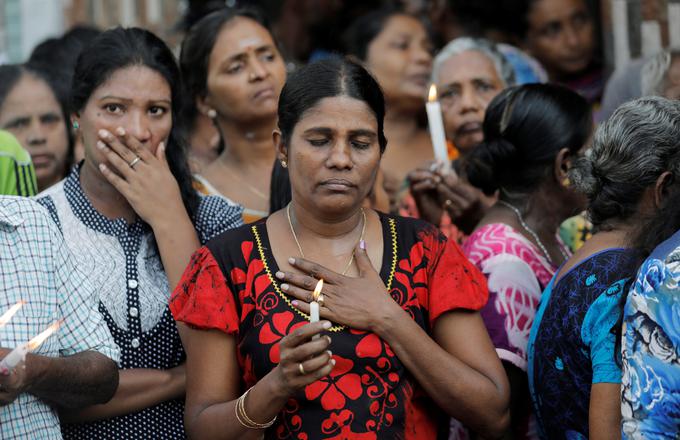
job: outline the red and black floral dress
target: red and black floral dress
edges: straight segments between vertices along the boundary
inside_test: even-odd
[[[329,330],[332,337],[331,348],[336,364],[330,375],[308,386],[289,401],[265,437],[275,439],[433,439],[448,428],[447,421],[387,344],[373,333],[336,326]],[[218,329],[238,338],[238,358],[244,387],[251,387],[279,363],[279,341],[290,332],[308,322],[308,316],[292,307],[290,298],[281,291],[278,280],[273,277],[279,268],[272,254],[265,219],[255,223],[231,230],[217,237],[195,253],[171,300],[170,308],[176,320],[200,329]],[[384,252],[380,274],[390,295],[429,334],[435,320],[445,312],[459,308],[478,310],[487,302],[486,279],[465,257],[457,245],[449,241],[433,226],[423,221],[380,214],[383,232]]]

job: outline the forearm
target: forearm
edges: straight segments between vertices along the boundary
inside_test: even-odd
[[[505,424],[498,421],[507,419],[507,404],[502,386],[489,377],[465,364],[440,346],[402,310],[398,310],[385,319],[381,319],[381,323],[375,330],[376,334],[388,343],[396,355],[432,399],[449,415],[468,425],[480,435],[494,437],[503,434],[495,427]]]
[[[182,215],[175,217],[177,218],[167,219],[152,226],[159,251],[171,290],[175,288],[186,268],[189,263],[191,255],[200,247],[200,243],[195,228],[182,206]]]
[[[115,391],[118,383],[118,377],[116,364],[104,355],[91,351],[86,351],[71,356],[55,358],[29,354],[26,361],[27,368],[30,379],[26,391],[60,408],[79,408],[89,405],[105,402],[111,398]]]
[[[119,385],[112,399],[105,403],[90,406],[78,411],[65,411],[60,414],[63,421],[70,422],[86,422],[111,418],[142,410],[172,399],[184,396],[185,383],[183,374],[173,374],[172,370],[140,369],[129,369],[127,370],[119,370]]]
[[[264,434],[263,430],[245,428],[237,419],[235,411],[237,399],[224,402],[217,402],[196,411],[187,411],[185,417],[185,425],[188,437],[195,439],[217,440],[236,439],[259,439]],[[251,390],[245,402],[245,409],[249,418],[258,423],[267,423],[279,414],[290,397],[282,395],[273,384],[272,372],[257,383]]]

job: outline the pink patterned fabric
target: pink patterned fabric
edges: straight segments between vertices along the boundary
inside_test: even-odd
[[[483,226],[475,231],[464,243],[463,248],[466,255],[487,277],[489,289],[489,300],[486,306],[480,311],[500,358],[515,365],[526,372],[527,348],[530,331],[542,292],[558,269],[550,263],[536,246],[517,231],[505,224],[496,223]]]

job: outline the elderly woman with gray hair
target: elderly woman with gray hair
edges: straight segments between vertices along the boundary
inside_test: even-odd
[[[619,437],[621,432],[620,392],[622,375],[619,350],[622,316],[621,311],[631,279],[641,259],[639,250],[632,239],[639,234],[640,226],[650,217],[655,215],[667,196],[672,193],[680,174],[680,102],[650,96],[623,104],[597,131],[590,150],[575,162],[570,172],[571,183],[589,198],[588,214],[595,228],[595,234],[563,265],[545,290],[532,327],[529,344],[529,383],[540,431],[544,438],[579,438],[602,439]],[[659,235],[657,242],[666,238]]]
[[[458,152],[458,158],[452,164],[455,172],[451,173],[446,169],[419,168],[409,174],[410,189],[415,203],[416,212],[401,212],[425,219],[439,226],[449,237],[461,239],[463,235],[469,234],[487,209],[495,202],[495,197],[487,197],[478,189],[469,184],[462,172],[462,165],[468,153],[483,140],[482,126],[487,106],[494,97],[505,88],[516,84],[513,67],[493,43],[483,39],[462,37],[451,41],[437,54],[433,64],[432,81],[437,87],[443,115],[446,136]]]

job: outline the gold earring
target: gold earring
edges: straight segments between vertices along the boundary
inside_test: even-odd
[[[286,160],[281,160],[281,165],[283,168],[287,168],[288,165]]]
[[[570,179],[567,177],[565,177],[562,182],[562,185],[565,187],[569,187],[571,184]]]

